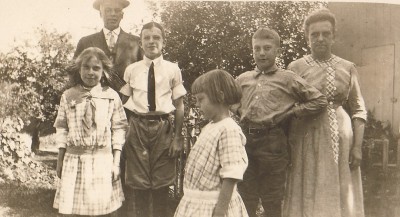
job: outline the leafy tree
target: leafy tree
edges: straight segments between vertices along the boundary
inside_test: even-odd
[[[294,60],[304,55],[308,50],[302,29],[304,17],[311,11],[324,5],[323,3],[317,2],[223,2],[196,1],[179,2],[165,2],[161,3],[160,17],[167,31],[167,43],[165,54],[169,60],[178,62],[183,74],[185,85],[188,89],[192,82],[201,74],[211,69],[218,68],[224,68],[235,76],[245,71],[253,69],[255,64],[252,58],[251,39],[253,33],[259,26],[267,26],[277,31],[281,37],[283,52],[279,60],[279,64],[284,67]]]
[[[50,32],[44,29],[37,29],[36,33],[39,37],[37,44],[32,45],[27,42],[25,44],[16,46],[8,53],[0,55],[0,79],[2,83],[0,87],[6,90],[0,94],[2,105],[0,111],[0,116],[18,117],[22,119],[24,123],[28,123],[28,132],[32,134],[32,150],[35,151],[39,148],[39,132],[44,126],[49,125],[54,121],[56,114],[60,96],[65,86],[68,77],[65,69],[71,58],[73,47],[71,43],[71,36],[67,33]]]

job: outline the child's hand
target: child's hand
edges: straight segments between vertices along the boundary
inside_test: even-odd
[[[60,179],[61,178],[63,165],[64,156],[66,151],[66,148],[59,148],[58,158],[57,161],[57,165],[56,169],[57,175]]]
[[[120,167],[115,165],[113,165],[112,172],[112,178],[113,182],[116,181],[120,179]]]
[[[175,157],[179,156],[179,155],[183,148],[183,144],[182,137],[179,137],[175,136],[171,144],[169,150],[169,154],[167,154],[171,157]]]
[[[57,175],[58,176],[56,177],[61,178],[62,172],[63,162],[61,161],[60,163],[58,160],[56,169]]]
[[[223,209],[219,209],[218,205],[217,208],[216,206],[213,212],[212,217],[224,217],[225,215],[223,211],[221,210]]]
[[[278,115],[274,118],[273,123],[277,125],[287,120],[293,116],[294,114],[295,113],[291,110],[288,111]]]

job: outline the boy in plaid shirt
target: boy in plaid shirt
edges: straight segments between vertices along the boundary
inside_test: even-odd
[[[262,27],[255,32],[252,39],[253,56],[257,66],[254,70],[246,72],[238,76],[237,81],[242,88],[243,96],[240,104],[233,109],[240,116],[240,123],[247,139],[246,149],[249,159],[249,166],[245,172],[243,180],[238,187],[250,217],[256,217],[256,211],[260,198],[267,217],[281,217],[281,208],[286,180],[286,171],[288,163],[288,159],[286,127],[287,120],[292,117],[300,117],[320,112],[327,104],[326,97],[299,76],[290,71],[279,69],[275,63],[275,59],[281,54],[280,37],[275,31],[268,28]]]

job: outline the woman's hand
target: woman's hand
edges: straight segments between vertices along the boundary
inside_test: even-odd
[[[362,157],[362,145],[364,132],[365,124],[365,120],[358,118],[354,118],[352,121],[353,127],[353,131],[354,137],[352,149],[351,148],[349,159],[350,169],[352,170],[356,169],[360,166]]]
[[[362,157],[362,153],[360,149],[355,147],[351,150],[349,158],[350,168],[353,170],[358,168],[361,164]]]

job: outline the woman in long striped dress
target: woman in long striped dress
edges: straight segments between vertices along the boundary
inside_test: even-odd
[[[366,118],[366,110],[359,86],[356,69],[354,64],[331,53],[331,48],[335,38],[335,17],[328,9],[322,9],[311,14],[306,18],[304,26],[306,38],[311,49],[311,54],[291,63],[288,68],[301,76],[308,82],[325,94],[329,104],[323,112],[316,115],[300,118],[296,118],[292,121],[289,133],[289,141],[291,148],[292,165],[288,179],[287,190],[284,206],[284,217],[364,217],[362,186],[360,173],[361,149]],[[346,112],[344,106],[348,108]]]

